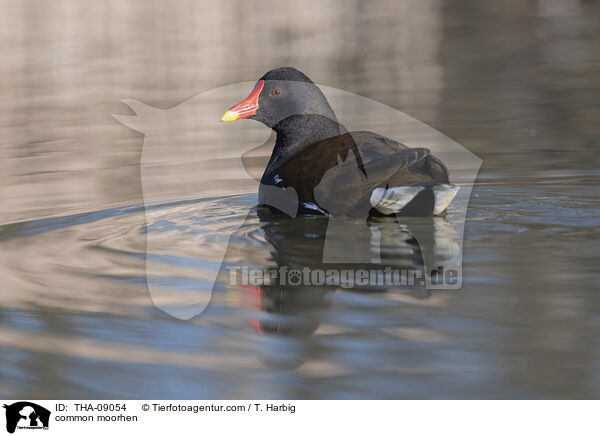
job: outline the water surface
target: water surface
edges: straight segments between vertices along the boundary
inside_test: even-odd
[[[4,66],[0,73],[3,100],[0,163],[3,177],[0,237],[0,398],[597,398],[600,394],[600,296],[597,291],[600,250],[598,186],[599,91],[597,5],[585,1],[543,1],[501,6],[493,2],[467,4],[428,2],[334,2],[284,6],[266,1],[272,19],[267,20],[244,2],[233,1],[216,10],[194,1],[181,1],[176,8],[161,2],[82,4],[63,0],[47,11],[31,3],[11,2],[2,15]],[[227,247],[226,265],[242,262],[266,269],[281,264],[314,265],[324,225],[323,218],[261,219],[254,190],[244,189],[236,172],[241,157],[219,155],[220,131],[208,132],[213,139],[198,144],[231,191],[217,195],[189,194],[195,179],[194,162],[177,178],[155,175],[164,191],[162,198],[144,206],[140,169],[143,137],[113,120],[110,114],[126,112],[119,99],[137,98],[164,110],[208,89],[260,77],[270,67],[294,64],[318,82],[357,93],[398,108],[443,132],[481,157],[484,163],[467,211],[463,252],[463,288],[457,291],[430,291],[421,288],[345,289],[338,287],[282,288],[230,286],[219,280],[207,311],[185,322],[171,317],[154,305],[147,288],[148,235],[165,236],[154,245],[152,278],[174,295],[189,293],[206,274],[222,268],[220,261],[207,261],[207,253]],[[374,223],[385,236],[385,261],[420,266],[419,246],[394,223],[384,219]],[[260,144],[249,125],[238,125],[235,135],[249,150]],[[160,242],[175,238],[182,244],[162,254]],[[388,119],[372,120],[377,131],[393,128]],[[224,94],[214,107],[229,108],[232,97]],[[442,222],[451,222],[459,211],[451,209]]]

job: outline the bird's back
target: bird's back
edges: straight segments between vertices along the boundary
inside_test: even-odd
[[[404,188],[411,188],[413,192],[420,187],[427,187],[449,183],[448,172],[444,164],[425,148],[410,148],[400,143],[377,133],[366,131],[358,131],[343,134],[319,141],[305,148],[278,167],[263,175],[262,184],[283,188],[292,187],[298,195],[299,213],[329,213],[349,215],[373,214],[372,208],[376,208],[372,200],[373,192],[377,189],[399,188],[398,193]],[[263,194],[260,202],[269,202]],[[433,209],[433,205],[424,205],[425,208]]]

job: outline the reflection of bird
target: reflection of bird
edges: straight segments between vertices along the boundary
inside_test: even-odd
[[[231,121],[243,118],[256,119],[274,130],[277,135],[275,146],[261,180],[258,202],[286,211],[291,205],[280,206],[282,199],[271,187],[283,189],[293,188],[295,192],[293,208],[299,213],[351,215],[356,216],[398,214],[416,216],[438,215],[445,210],[456,194],[458,188],[450,183],[447,167],[426,148],[409,148],[395,141],[372,132],[348,132],[339,124],[331,107],[320,89],[304,74],[293,68],[277,68],[266,73],[257,83],[247,98],[227,111],[221,121]],[[346,161],[352,152],[357,166],[344,168],[340,159]],[[365,177],[359,177],[355,168],[359,168]],[[330,172],[337,165],[338,171]],[[320,194],[314,191],[318,185]]]
[[[260,229],[270,253],[270,259],[274,263],[266,269],[275,272],[274,279],[261,284],[240,285],[244,295],[243,304],[255,310],[249,324],[260,334],[273,334],[291,337],[306,337],[314,334],[321,322],[324,310],[329,304],[326,295],[333,291],[360,292],[386,292],[391,289],[403,289],[411,296],[418,299],[427,298],[431,295],[422,282],[416,281],[410,284],[392,284],[376,281],[365,284],[345,287],[338,282],[318,284],[304,280],[291,282],[290,275],[295,271],[304,275],[306,269],[310,272],[323,270],[342,278],[344,271],[364,270],[385,272],[388,267],[394,270],[406,270],[419,271],[432,270],[435,261],[451,259],[456,235],[452,235],[445,218],[375,217],[369,219],[366,231],[373,230],[380,235],[382,254],[380,264],[352,264],[344,263],[334,264],[321,262],[322,254],[329,218],[304,216],[296,219],[273,214],[264,208],[259,208],[257,212],[260,222]],[[343,220],[344,234],[349,235],[348,243],[365,229],[355,220]]]

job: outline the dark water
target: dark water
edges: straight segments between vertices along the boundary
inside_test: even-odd
[[[598,376],[598,337],[600,298],[595,291],[598,252],[598,201],[591,187],[598,177],[589,180],[567,179],[521,186],[489,181],[475,189],[467,222],[464,255],[464,285],[461,291],[391,290],[376,292],[310,287],[266,290],[261,297],[252,289],[239,288],[216,292],[207,312],[189,321],[178,321],[157,310],[148,299],[144,270],[144,233],[157,222],[139,226],[140,208],[133,207],[5,226],[1,234],[7,267],[22,293],[5,292],[2,313],[2,392],[29,397],[196,397],[393,398],[596,397],[600,388]],[[264,238],[272,223],[261,222],[253,211],[230,241],[229,250],[252,253],[256,261],[275,250]],[[313,254],[315,244],[301,234],[318,231],[319,217],[296,223],[278,232],[292,238],[294,261]],[[255,196],[233,196],[213,200],[233,214],[245,212]],[[169,206],[169,217],[162,219],[164,226],[186,214],[185,206]],[[173,290],[186,285],[172,277]]]
[[[240,1],[216,10],[198,10],[197,2],[181,2],[179,8],[136,2],[127,7],[111,3],[84,8],[69,3],[67,18],[60,9],[43,12],[28,3],[9,5],[3,17],[7,71],[2,71],[3,116],[1,159],[3,178],[0,242],[0,398],[597,398],[600,394],[599,194],[598,145],[599,94],[597,5],[590,1],[511,2],[511,8],[491,2],[398,2],[394,4],[332,3],[315,14],[316,5],[280,7],[269,3],[274,19],[264,21]],[[165,289],[165,306],[222,267],[210,254],[227,248],[226,264],[240,262],[266,269],[279,264],[314,265],[326,220],[322,218],[278,219],[258,216],[255,193],[238,176],[240,156],[219,152],[222,130],[207,132],[200,146],[228,192],[217,195],[190,195],[190,186],[200,177],[192,160],[189,171],[150,174],[159,198],[144,209],[142,137],[109,118],[111,113],[125,113],[119,99],[133,97],[166,109],[209,88],[254,79],[272,66],[294,64],[321,82],[394,106],[434,127],[480,156],[484,162],[469,202],[463,248],[463,286],[461,290],[433,291],[420,288],[362,289],[317,286],[292,288],[227,286],[221,275],[205,313],[183,322],[156,308],[148,290],[148,274]],[[383,219],[374,223],[384,238],[386,262],[421,263],[418,245],[393,222]],[[269,134],[248,123],[233,127],[238,141],[258,146]],[[447,216],[427,224],[444,228],[462,211],[451,208]],[[215,109],[231,105],[231,94],[214,101]],[[379,131],[394,127],[379,118],[372,128]],[[161,244],[180,240],[174,251]]]

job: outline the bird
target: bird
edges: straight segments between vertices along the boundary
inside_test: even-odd
[[[266,206],[273,211],[290,215],[385,216],[434,216],[443,214],[456,195],[459,187],[451,183],[446,165],[426,148],[411,148],[386,136],[370,131],[348,131],[339,121],[323,92],[307,75],[293,67],[279,67],[269,71],[258,80],[248,97],[228,109],[220,119],[225,122],[246,119],[258,120],[276,133],[275,145],[260,181],[259,192],[259,205]]]

